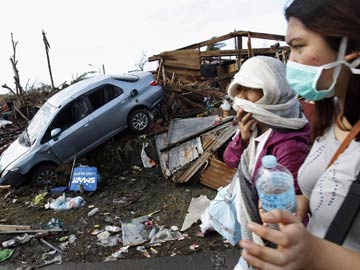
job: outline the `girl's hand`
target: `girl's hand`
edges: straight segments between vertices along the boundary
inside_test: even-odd
[[[276,230],[252,222],[248,223],[248,228],[261,237],[277,245],[277,249],[258,245],[248,240],[241,240],[240,245],[243,249],[243,256],[246,261],[253,266],[260,269],[278,270],[283,269],[302,269],[307,267],[310,261],[315,259],[311,257],[313,253],[312,246],[315,237],[308,233],[299,218],[286,211],[274,210],[267,213],[262,214],[263,221],[266,223],[279,223],[280,229]]]
[[[237,114],[237,119],[240,130],[241,139],[242,145],[246,145],[248,142],[251,135],[252,130],[251,129],[256,122],[256,120],[251,118],[252,113],[248,113],[244,114],[244,110],[242,109],[240,109]]]

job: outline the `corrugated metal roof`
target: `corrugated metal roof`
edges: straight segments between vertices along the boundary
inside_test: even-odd
[[[170,124],[168,132],[167,144],[175,143],[181,140],[186,137],[189,137],[198,133],[214,125],[218,119],[218,116],[214,115],[214,116],[203,117],[185,118],[186,119],[179,118],[173,119]]]
[[[185,165],[198,158],[203,152],[201,141],[199,137],[196,138],[183,143],[180,145],[173,148],[168,151],[160,152],[160,149],[164,147],[165,143],[167,140],[167,133],[163,133],[156,136],[155,141],[156,139],[156,146],[160,162],[160,164],[163,174],[167,177],[171,176],[172,174]]]

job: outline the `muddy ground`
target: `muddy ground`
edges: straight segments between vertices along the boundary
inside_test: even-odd
[[[86,205],[80,208],[62,211],[57,211],[46,209],[42,206],[31,206],[31,202],[36,195],[42,193],[45,189],[28,185],[14,191],[0,190],[0,223],[7,224],[29,225],[34,229],[40,229],[53,218],[58,219],[63,222],[66,232],[43,238],[56,247],[61,246],[60,237],[74,234],[77,238],[74,243],[68,244],[62,257],[62,262],[101,262],[121,247],[121,243],[113,247],[104,247],[97,244],[97,236],[91,233],[96,229],[101,230],[107,225],[121,226],[121,221],[127,221],[133,218],[159,211],[152,216],[155,223],[169,228],[174,225],[181,229],[191,199],[200,195],[206,195],[210,200],[216,195],[215,191],[194,181],[181,185],[176,184],[166,179],[162,175],[160,167],[143,168],[140,158],[139,137],[128,132],[124,132],[105,144],[98,147],[82,159],[79,163],[96,166],[101,176],[101,181],[95,193],[80,194],[76,192],[66,192],[66,196],[73,197],[81,195],[86,200]],[[136,247],[132,247],[117,260],[137,258],[142,258],[146,260],[145,254],[151,257],[187,255],[203,251],[233,249],[235,248],[223,241],[221,237],[215,233],[208,234],[204,237],[198,236],[199,224],[194,224],[191,228],[185,231],[186,237],[182,240],[168,241],[152,248],[146,247],[147,253],[138,251]],[[33,238],[30,242],[14,247],[14,253],[11,258],[0,263],[6,269],[29,269],[43,265],[45,261],[54,258],[57,254],[51,255],[45,260],[43,254],[52,250],[37,239]],[[88,217],[89,206],[96,206],[100,211],[92,216]],[[16,235],[0,235],[0,243],[14,237]],[[60,195],[55,193],[46,195],[45,202]]]

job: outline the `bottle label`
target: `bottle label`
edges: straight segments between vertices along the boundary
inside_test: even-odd
[[[268,211],[275,209],[286,210],[292,213],[296,213],[296,199],[294,189],[290,189],[286,191],[281,193],[274,194],[269,194],[258,191],[260,201],[261,201],[263,209],[267,212]]]

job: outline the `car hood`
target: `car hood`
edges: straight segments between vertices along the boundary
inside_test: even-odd
[[[1,156],[0,163],[0,172],[1,172],[13,162],[19,158],[27,152],[31,148],[22,145],[19,143],[19,139],[16,139],[3,153]]]

